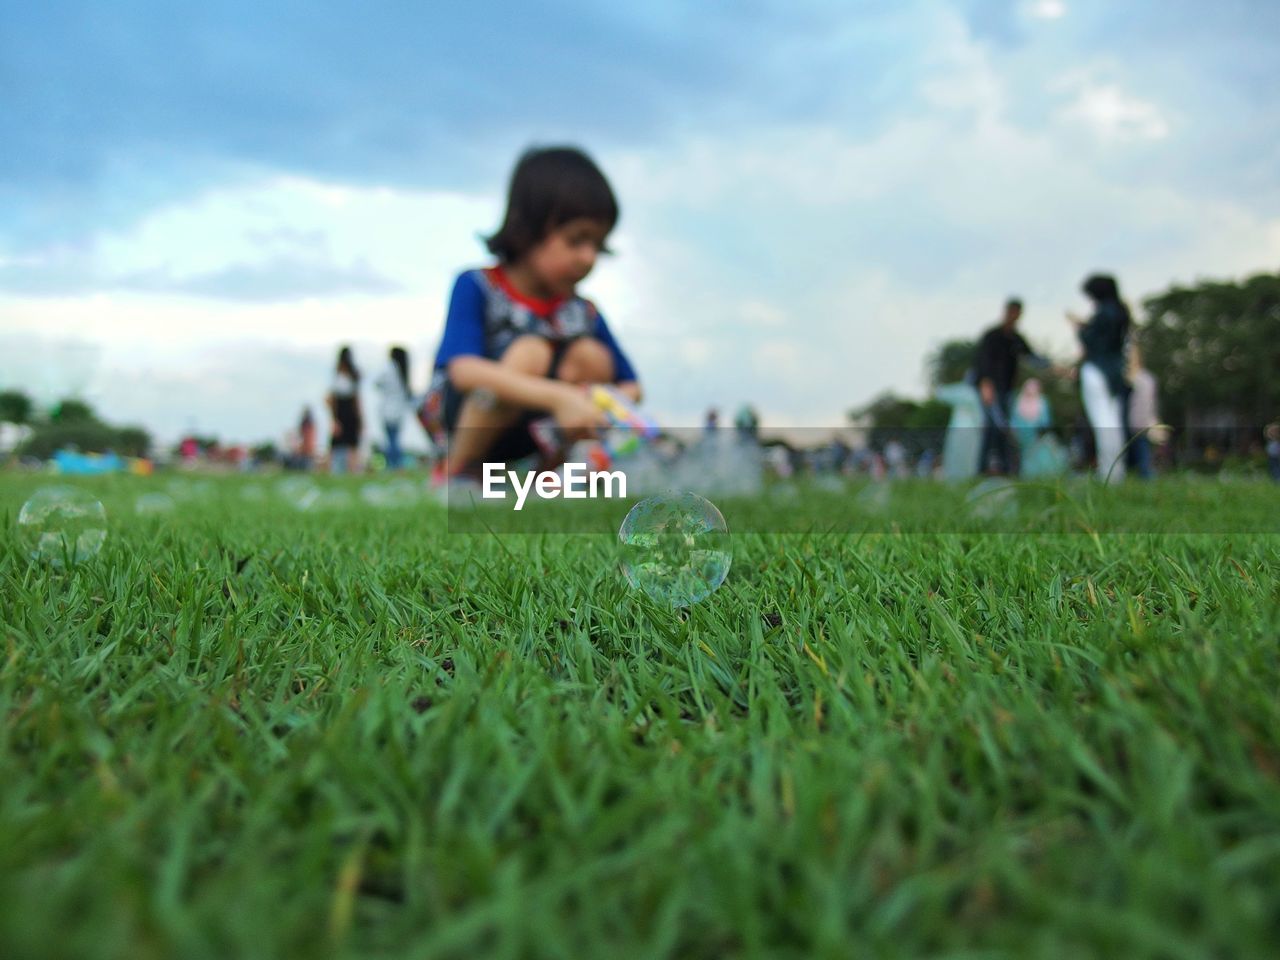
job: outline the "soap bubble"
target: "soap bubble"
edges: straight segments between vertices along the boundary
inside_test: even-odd
[[[1018,509],[1018,493],[1016,485],[1011,481],[999,478],[989,478],[979,483],[968,492],[965,499],[970,515],[975,518],[985,520],[1008,520],[1016,516]]]
[[[78,563],[90,559],[98,553],[106,537],[106,512],[101,502],[84,490],[68,486],[55,486],[40,489],[22,505],[18,517],[19,536],[32,557],[60,567],[67,563]]]
[[[770,494],[775,500],[788,503],[800,500],[800,491],[796,484],[792,481],[788,479],[774,484],[769,490]]]
[[[343,510],[348,509],[354,504],[355,499],[349,491],[341,488],[332,488],[321,491],[314,504],[317,509],[330,510]]]
[[[867,514],[882,515],[888,512],[892,505],[892,493],[889,482],[884,481],[873,481],[858,492],[854,500],[857,509]]]
[[[308,478],[301,476],[295,476],[281,479],[276,487],[278,495],[296,510],[304,512],[313,508],[321,498],[322,492],[318,486]]]
[[[623,572],[632,587],[641,589],[655,600],[674,607],[688,606],[706,598],[722,584],[729,570],[732,558],[727,525],[718,509],[707,500],[693,493],[667,493],[642,500],[629,511],[619,530]]]
[[[386,484],[378,482],[368,482],[361,487],[359,493],[360,499],[367,505],[380,508],[391,506],[392,495]]]
[[[847,489],[842,479],[837,475],[830,473],[824,473],[815,478],[813,484],[815,489],[824,493],[840,495],[847,493]]]
[[[181,502],[194,502],[208,499],[216,493],[214,484],[209,479],[195,480],[184,478],[176,478],[169,481],[167,488],[169,494],[174,501]]]
[[[175,509],[174,499],[166,494],[158,492],[148,492],[139,495],[135,501],[135,512],[141,516],[151,516],[170,513]]]
[[[264,502],[267,498],[267,493],[262,484],[256,483],[252,483],[241,488],[239,495],[242,500],[248,502]]]
[[[424,488],[421,484],[407,477],[399,477],[390,480],[385,484],[386,501],[389,506],[398,507],[413,506],[423,497]]]

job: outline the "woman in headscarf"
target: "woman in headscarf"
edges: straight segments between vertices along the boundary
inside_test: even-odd
[[[1075,326],[1084,352],[1079,374],[1083,406],[1094,436],[1098,478],[1106,481],[1118,481],[1124,477],[1125,467],[1122,452],[1125,442],[1124,405],[1128,387],[1125,378],[1125,346],[1131,324],[1130,311],[1121,300],[1116,280],[1108,275],[1097,274],[1085,279],[1082,289],[1094,304],[1094,312],[1087,321],[1068,314],[1068,318]]]

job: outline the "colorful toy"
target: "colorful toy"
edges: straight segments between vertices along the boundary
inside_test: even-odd
[[[598,384],[591,387],[590,395],[594,404],[605,413],[615,427],[624,428],[647,440],[655,439],[660,431],[655,421],[641,413],[637,406],[627,397],[615,388],[610,386]]]
[[[633,402],[614,387],[598,384],[590,387],[589,394],[592,401],[607,417],[611,426],[600,442],[592,444],[588,455],[594,469],[601,470],[609,468],[617,459],[628,456],[638,450],[643,442],[651,441],[659,436],[660,430],[656,422],[641,412]],[[564,444],[558,427],[552,417],[537,420],[530,424],[530,433],[547,459],[563,459]]]

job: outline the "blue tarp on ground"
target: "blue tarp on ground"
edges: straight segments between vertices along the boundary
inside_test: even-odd
[[[69,450],[60,450],[53,456],[53,461],[57,466],[60,473],[70,475],[91,475],[121,472],[126,468],[125,461],[115,453],[101,454],[86,454]]]

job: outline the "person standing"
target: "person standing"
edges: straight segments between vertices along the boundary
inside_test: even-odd
[[[390,351],[388,364],[373,384],[380,395],[380,414],[384,427],[386,438],[385,457],[388,470],[399,470],[403,463],[403,452],[399,442],[400,432],[404,417],[412,409],[413,403],[409,383],[409,361],[407,352],[403,347],[395,346]]]
[[[332,473],[339,474],[354,471],[362,430],[362,414],[359,396],[360,375],[349,346],[343,346],[339,352],[334,378],[326,400],[331,416],[331,453],[330,468]]]
[[[1030,366],[1039,369],[1048,368],[1049,360],[1033,351],[1016,329],[1023,310],[1023,304],[1018,298],[1010,298],[1005,305],[1001,322],[987,330],[979,340],[975,353],[973,375],[984,409],[984,429],[978,464],[978,473],[991,472],[1003,475],[1011,472],[1009,442],[1011,397],[1020,359],[1025,358]]]
[[[1116,280],[1110,275],[1096,274],[1087,278],[1081,288],[1094,304],[1094,312],[1087,321],[1068,313],[1067,318],[1075,327],[1084,352],[1079,375],[1083,406],[1094,436],[1098,478],[1104,481],[1120,481],[1126,473],[1122,450],[1125,440],[1123,399],[1128,387],[1125,377],[1125,347],[1131,324],[1130,312],[1121,299]]]
[[[935,389],[935,398],[951,406],[952,411],[943,441],[942,465],[943,477],[950,481],[966,480],[973,477],[978,468],[979,443],[983,435],[979,431],[984,425],[984,415],[981,400],[975,387],[969,381],[941,385]]]
[[[1128,442],[1131,455],[1129,465],[1145,480],[1154,477],[1151,431],[1158,424],[1157,383],[1156,378],[1143,364],[1140,349],[1136,343],[1131,345],[1129,355],[1129,375],[1130,389],[1128,397]]]
[[[298,429],[298,462],[301,470],[310,470],[314,461],[316,452],[316,428],[311,406],[306,406],[303,410]]]

